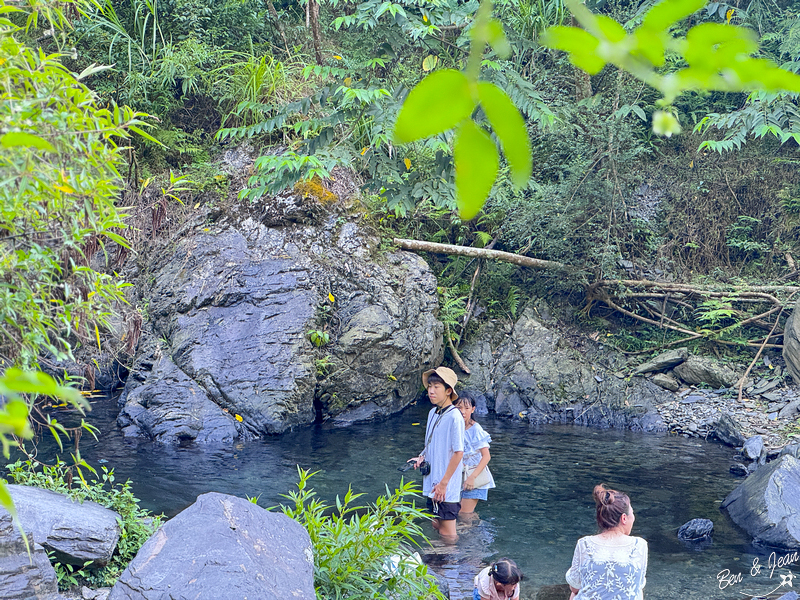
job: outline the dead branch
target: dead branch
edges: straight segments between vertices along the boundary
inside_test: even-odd
[[[763,351],[763,349],[767,346],[767,342],[777,326],[784,308],[782,306],[777,316],[771,332],[764,340],[764,341],[760,346],[758,351],[752,362],[750,364],[739,382],[738,401],[742,402],[743,387],[748,375]]]
[[[570,272],[576,272],[580,270],[559,262],[533,258],[517,254],[483,248],[468,247],[406,239],[393,238],[394,244],[405,250],[419,251],[443,254],[449,254],[503,261],[522,266],[538,269],[558,270]]]
[[[466,365],[463,360],[458,353],[454,346],[452,342],[449,324],[445,323],[445,333],[448,347],[454,359],[464,373],[469,374],[472,372],[470,370]]]

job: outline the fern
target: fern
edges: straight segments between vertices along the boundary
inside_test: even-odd
[[[694,129],[698,132],[705,133],[714,128],[727,132],[722,140],[706,140],[700,145],[699,150],[706,148],[721,154],[742,147],[749,137],[762,138],[769,135],[775,137],[783,144],[792,139],[800,145],[800,112],[797,105],[798,93],[771,93],[757,91],[750,94],[744,107],[740,110],[725,114],[712,113],[703,118]]]
[[[509,312],[515,320],[516,319],[520,301],[521,293],[521,289],[515,286],[511,286],[508,293],[506,300]]]

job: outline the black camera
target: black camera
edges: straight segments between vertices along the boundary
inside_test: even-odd
[[[420,472],[423,476],[424,477],[429,475],[431,471],[431,467],[429,462],[426,460],[420,464],[419,469]]]

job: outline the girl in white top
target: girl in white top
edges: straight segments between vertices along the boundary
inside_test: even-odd
[[[565,575],[571,590],[570,600],[643,600],[643,589],[645,585],[648,554],[647,542],[642,538],[629,536],[635,519],[629,498],[626,494],[598,485],[593,489],[597,510],[597,521],[601,531],[597,535],[581,538],[577,543],[571,567]]]
[[[454,403],[463,416],[465,423],[463,464],[465,469],[475,467],[469,476],[464,480],[461,501],[460,515],[468,515],[475,512],[478,500],[486,500],[488,496],[487,490],[496,487],[494,480],[487,466],[491,458],[489,451],[491,436],[472,418],[476,407],[475,401],[469,390],[462,390],[461,394]],[[474,480],[486,468],[489,478],[489,482],[476,489]]]

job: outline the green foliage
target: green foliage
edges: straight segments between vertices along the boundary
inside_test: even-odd
[[[100,475],[85,462],[83,466],[95,474],[95,478],[87,479],[79,469],[80,478],[72,479],[70,467],[59,459],[54,466],[42,465],[38,468],[30,461],[18,461],[7,466],[9,479],[17,484],[37,487],[60,493],[80,502],[91,501],[119,513],[120,538],[113,557],[105,567],[99,568],[88,564],[78,569],[56,563],[57,572],[61,573],[58,584],[68,587],[75,584],[78,578],[96,586],[108,586],[113,585],[143,544],[160,526],[163,517],[156,516],[138,506],[139,500],[132,494],[130,481],[120,484],[115,482],[114,472],[103,466]]]
[[[696,131],[706,133],[713,128],[724,131],[725,135],[722,140],[705,140],[700,146],[699,150],[708,148],[720,154],[741,148],[750,136],[759,139],[771,135],[783,144],[790,140],[800,144],[800,111],[797,109],[797,93],[768,93],[761,91],[755,91],[748,96],[745,106],[738,110],[722,114],[710,113],[695,126]]]
[[[5,175],[0,191],[0,229],[4,234],[0,244],[0,318],[4,325],[0,352],[7,364],[36,365],[40,351],[48,351],[57,359],[70,357],[75,339],[88,343],[97,336],[97,329],[106,327],[114,304],[124,302],[123,291],[127,284],[120,279],[94,270],[89,265],[95,254],[102,251],[106,264],[111,264],[115,247],[129,247],[121,235],[124,215],[115,203],[122,182],[118,171],[123,150],[116,141],[128,139],[131,131],[149,137],[141,129],[145,115],[112,103],[103,109],[96,105],[94,94],[80,81],[102,70],[93,67],[76,76],[63,66],[57,54],[46,55],[21,45],[15,38],[16,30],[10,23],[0,21],[0,85],[3,100],[0,104],[0,167]]]
[[[309,532],[314,556],[314,574],[316,593],[318,600],[341,599],[384,600],[399,599],[422,600],[443,598],[426,566],[418,562],[413,555],[413,546],[426,541],[418,522],[428,517],[416,506],[414,500],[420,498],[419,489],[413,482],[403,483],[391,493],[387,486],[386,494],[378,497],[373,504],[363,504],[358,501],[363,495],[349,490],[341,500],[337,495],[335,507],[330,507],[318,499],[314,491],[308,487],[309,480],[314,474],[298,467],[299,481],[296,489],[285,496],[291,502],[280,507],[283,513],[301,524]]]
[[[321,330],[311,330],[307,332],[310,341],[318,348],[326,345],[330,343],[330,335],[328,332]]]

